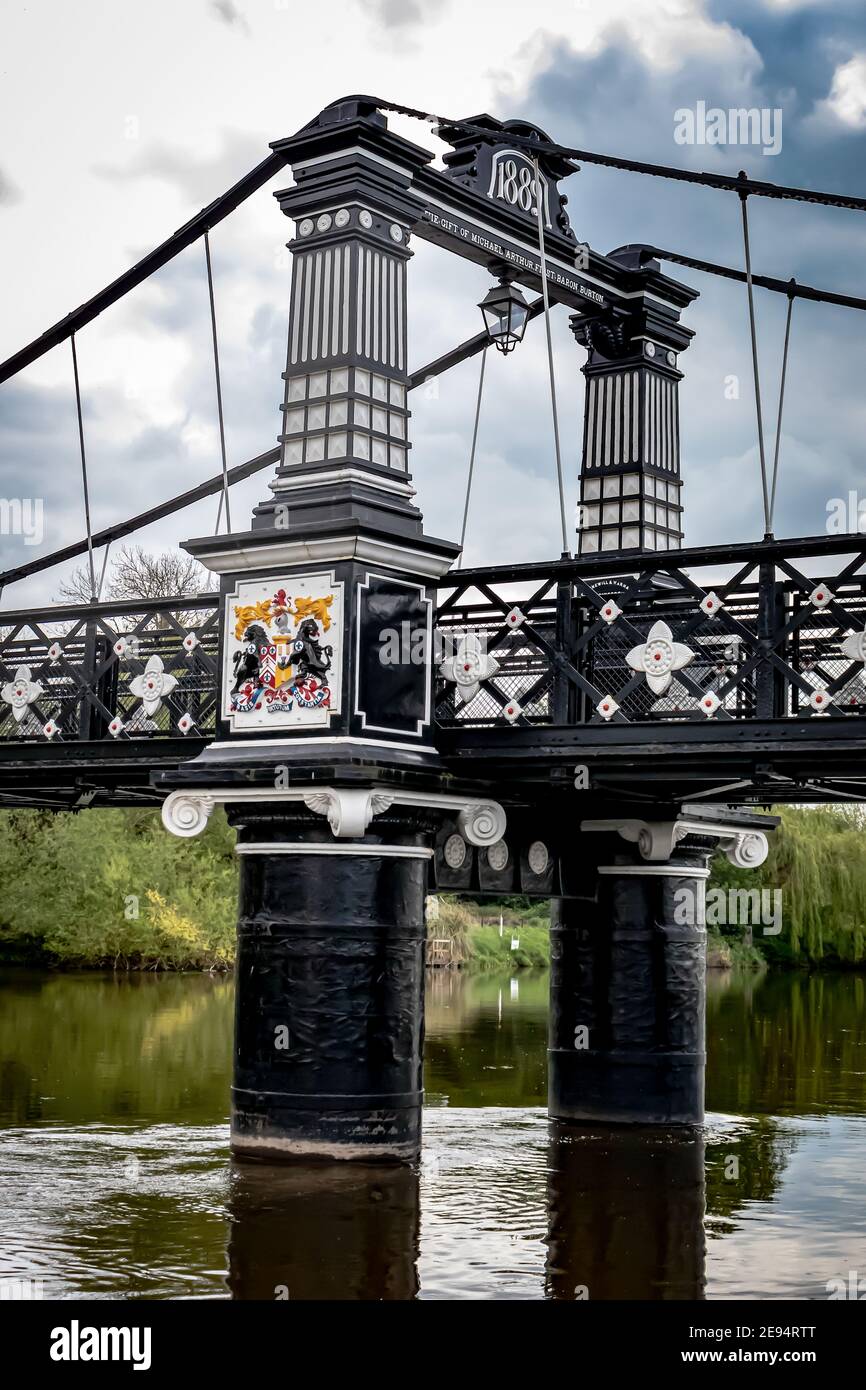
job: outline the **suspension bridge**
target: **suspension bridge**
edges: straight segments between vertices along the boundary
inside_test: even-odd
[[[0,611],[0,805],[58,809],[159,803],[169,832],[199,834],[217,804],[237,827],[241,874],[233,1142],[239,1153],[414,1158],[420,1134],[424,896],[428,889],[553,897],[550,1112],[559,1118],[695,1125],[703,1117],[704,925],[674,919],[672,893],[685,882],[699,899],[715,849],[745,869],[766,858],[770,803],[862,800],[866,794],[866,541],[858,534],[777,539],[773,527],[795,300],[862,311],[866,301],[752,271],[748,212],[764,198],[866,211],[864,199],[631,161],[559,145],[526,121],[455,120],[357,95],[332,104],[126,274],[0,366],[0,384],[68,341],[77,403],[85,533],[81,541],[0,574],[3,588],[85,555],[91,601]],[[204,242],[222,468],[216,476],[124,522],[93,532],[76,334],[197,240]],[[764,531],[761,541],[684,547],[679,396],[696,292],[663,266],[688,267],[744,284],[749,313]],[[295,226],[281,428],[277,446],[240,465],[227,464],[210,232],[283,168],[294,178],[275,198]],[[488,350],[517,351],[528,322],[544,323],[562,551],[545,563],[462,568]],[[603,254],[576,239],[562,186],[585,163],[710,187],[742,205],[743,269],[636,242]],[[412,390],[469,359],[478,360],[478,383],[459,542],[426,533],[409,470]],[[100,587],[111,544],[210,495],[221,497],[217,531],[181,547],[219,578],[219,592],[107,603]],[[488,267],[494,282],[481,304],[484,330],[432,363],[410,366],[406,299],[413,236]],[[550,316],[564,310],[585,360],[586,397],[578,497],[563,471]],[[757,352],[755,287],[788,299],[773,446],[767,442]],[[270,469],[268,494],[242,529],[232,528],[230,487]],[[449,147],[439,170],[430,150],[391,131],[389,113],[426,121]]]

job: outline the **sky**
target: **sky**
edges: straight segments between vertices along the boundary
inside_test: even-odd
[[[866,193],[866,9],[861,0],[533,0],[533,4],[448,0],[335,0],[313,7],[290,0],[3,0],[0,26],[0,361],[25,344],[124,270],[261,160],[271,141],[292,133],[338,96],[360,91],[456,118],[488,113],[536,122],[561,143],[635,158],[846,192]],[[123,519],[220,471],[204,252],[199,242],[77,334],[94,529]],[[763,530],[745,287],[667,264],[665,270],[701,291],[684,318],[697,336],[679,362],[686,543],[697,545],[758,538]],[[864,478],[866,318],[861,312],[800,302],[795,305],[781,449],[776,535],[824,534],[831,500],[866,487]],[[287,322],[291,226],[271,194],[291,181],[286,170],[211,233],[229,464],[244,462],[276,442]],[[510,357],[489,356],[467,541],[468,564],[558,557],[558,508],[543,323],[538,319]],[[83,536],[83,507],[70,349],[67,342],[0,387],[0,498],[42,499],[44,531],[40,544],[0,533],[0,567],[17,565]],[[638,241],[740,267],[743,253],[739,201],[728,194],[586,165],[565,184],[575,235],[601,252]],[[846,293],[866,295],[864,214],[753,198],[750,211],[754,271]],[[411,467],[428,533],[459,537],[478,370],[476,359],[412,395]],[[410,365],[415,369],[482,327],[477,305],[491,282],[486,271],[415,238],[410,274]],[[561,306],[553,314],[554,352],[569,513],[577,499],[585,362]],[[781,111],[781,149],[773,155],[756,144],[679,144],[677,111],[707,108]],[[785,309],[785,298],[757,290],[756,299],[767,447],[772,456]],[[217,497],[139,533],[147,549],[166,549],[215,529]],[[53,600],[66,571],[56,569],[5,589],[4,608]],[[268,488],[266,472],[232,490],[233,529],[240,529]],[[425,124],[389,117],[395,131],[439,153],[445,148]]]

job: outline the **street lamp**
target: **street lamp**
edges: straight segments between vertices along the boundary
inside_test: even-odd
[[[522,339],[528,318],[529,307],[520,290],[504,280],[489,291],[479,305],[483,316],[488,337],[499,351],[509,353]]]

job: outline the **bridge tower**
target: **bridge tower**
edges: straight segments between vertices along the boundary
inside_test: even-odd
[[[220,578],[223,616],[221,704],[216,742],[180,773],[165,813],[174,831],[194,834],[213,801],[223,802],[237,831],[241,867],[232,1142],[235,1151],[258,1156],[413,1159],[419,1150],[426,892],[433,834],[447,815],[479,844],[500,838],[501,808],[448,789],[431,735],[432,600],[424,585],[448,570],[460,547],[425,533],[410,477],[406,283],[412,233],[424,207],[410,185],[431,154],[390,132],[371,104],[359,98],[328,108],[297,135],[274,146],[294,171],[295,184],[276,196],[295,224],[280,464],[247,532],[190,541],[185,548]]]
[[[527,790],[508,780],[502,741],[470,776],[442,755],[433,717],[433,590],[450,568],[460,547],[426,533],[412,487],[406,292],[412,235],[421,235],[535,290],[544,274],[558,298],[575,309],[574,332],[589,350],[582,504],[598,513],[583,532],[586,552],[639,552],[680,543],[675,356],[692,337],[678,317],[695,293],[669,279],[635,247],[605,257],[578,247],[556,180],[572,166],[513,147],[544,135],[525,123],[473,118],[481,137],[455,138],[456,155],[436,172],[429,152],[393,133],[371,99],[353,96],[328,107],[296,135],[273,146],[294,172],[295,184],[275,195],[295,227],[279,465],[247,531],[187,541],[185,549],[220,578],[221,630],[218,736],[199,756],[165,777],[164,821],[177,835],[198,834],[214,804],[226,806],[241,863],[232,1131],[235,1152],[262,1158],[414,1159],[420,1148],[426,890],[431,864],[439,888],[554,896],[550,1063],[550,1112],[558,1119],[694,1125],[703,1115],[704,938],[700,906],[709,853],[719,841],[734,855],[765,844],[760,829],[667,802],[563,793],[561,776]],[[461,646],[441,670],[464,689],[478,689],[497,666]],[[567,581],[559,585],[557,639],[568,662],[578,595]],[[507,737],[522,711],[504,695],[498,735]],[[690,889],[691,915],[677,916],[676,888]],[[567,723],[568,710],[554,689],[555,720]],[[536,188],[540,209],[513,191]],[[526,620],[513,608],[503,630]],[[546,222],[544,255],[537,222]]]

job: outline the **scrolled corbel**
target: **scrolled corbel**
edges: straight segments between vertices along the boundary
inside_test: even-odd
[[[755,869],[764,863],[768,856],[769,846],[767,837],[764,833],[756,831],[745,831],[735,836],[728,842],[724,842],[722,846],[729,862],[736,867],[744,869]]]
[[[214,807],[214,799],[205,792],[187,791],[173,791],[163,803],[161,815],[164,826],[174,835],[184,838],[192,838],[204,831]]]

